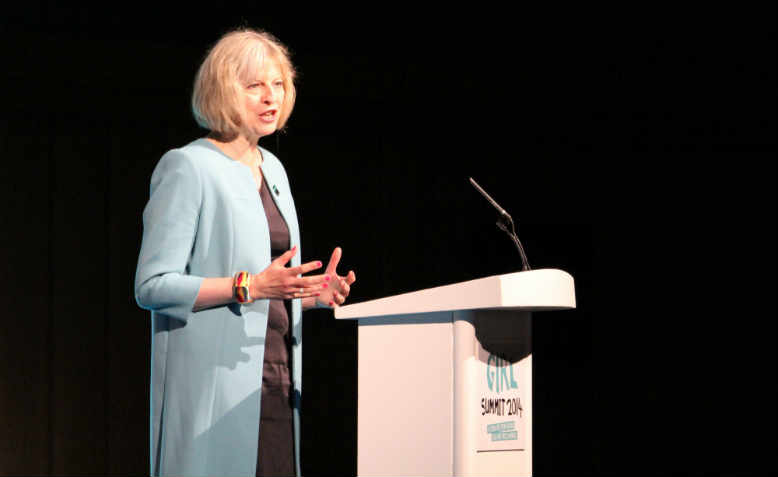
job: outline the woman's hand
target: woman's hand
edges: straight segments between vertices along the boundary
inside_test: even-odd
[[[334,308],[344,303],[350,292],[350,287],[355,281],[355,273],[350,270],[346,276],[341,276],[337,275],[336,269],[342,255],[342,251],[340,247],[336,247],[324,272],[326,276],[331,277],[331,285],[327,288],[321,291],[320,295],[316,297],[316,305]]]
[[[329,289],[332,278],[326,275],[320,275],[305,277],[298,276],[323,267],[322,263],[318,261],[309,262],[296,267],[289,267],[285,266],[297,252],[296,246],[277,258],[264,270],[258,274],[252,276],[250,294],[253,299],[292,299],[312,297],[317,297]]]

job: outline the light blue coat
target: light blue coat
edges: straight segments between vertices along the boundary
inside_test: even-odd
[[[242,269],[257,274],[271,263],[269,229],[256,184],[248,167],[228,157],[206,139],[199,139],[181,148],[169,151],[161,158],[152,175],[149,201],[143,212],[143,238],[136,274],[135,289],[137,304],[151,311],[152,334],[151,379],[151,475],[202,476],[254,476],[256,467],[265,332],[267,327],[268,300],[259,300],[247,305],[231,304],[194,312],[192,308],[204,277],[230,277]],[[291,246],[299,245],[299,226],[287,177],[279,160],[267,150],[260,148],[263,158],[262,171],[278,208],[289,227]],[[295,471],[300,475],[300,406],[302,367],[302,325],[300,300],[293,300],[291,372],[294,390]],[[292,260],[293,267],[300,264],[299,251]]]

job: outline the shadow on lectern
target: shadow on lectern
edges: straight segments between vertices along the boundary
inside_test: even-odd
[[[532,328],[531,312],[522,312],[508,313],[504,311],[490,310],[481,310],[473,320],[475,335],[484,350],[511,364],[517,363],[532,353],[532,338],[531,334]],[[479,359],[483,361],[485,354],[478,354]]]

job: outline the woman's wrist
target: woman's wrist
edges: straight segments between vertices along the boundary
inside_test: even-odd
[[[265,298],[267,297],[263,296],[262,285],[263,281],[262,272],[257,274],[251,275],[250,294],[253,300],[257,300]]]
[[[308,297],[303,299],[302,300],[302,307],[303,311],[313,309],[331,309],[331,306],[327,306],[326,304],[319,301],[318,297]]]

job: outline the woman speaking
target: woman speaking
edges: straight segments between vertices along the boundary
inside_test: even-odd
[[[136,273],[135,292],[138,305],[151,311],[152,335],[151,378],[151,475],[250,475],[300,475],[300,416],[302,365],[302,311],[315,307],[336,307],[344,302],[355,279],[354,271],[340,277],[336,270],[342,251],[336,248],[322,274],[322,262],[314,261],[301,264],[298,221],[287,176],[279,159],[257,144],[260,139],[284,127],[295,103],[294,70],[285,47],[268,33],[243,29],[224,35],[210,50],[196,75],[191,106],[197,123],[210,131],[206,136],[164,154],[152,174],[149,200],[143,212],[143,237]]]

